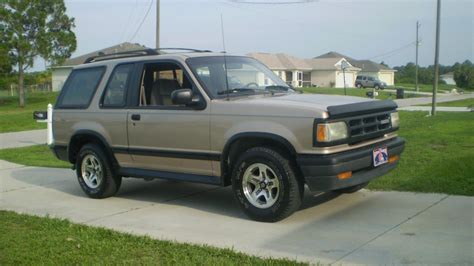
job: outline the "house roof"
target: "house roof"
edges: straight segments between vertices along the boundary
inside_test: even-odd
[[[344,58],[352,65],[356,67],[361,69],[361,71],[365,72],[369,72],[390,71],[396,71],[387,66],[368,60],[357,60],[339,53],[335,52],[329,52],[314,58],[317,59],[337,58],[339,59]]]
[[[341,69],[341,65],[340,61],[343,60],[348,61],[349,65],[348,69],[355,70],[360,70],[360,69],[353,66],[349,61],[344,58],[315,58],[313,59],[308,59],[307,62],[311,65],[313,70],[339,70]]]
[[[342,54],[332,51],[327,53],[326,53],[316,57],[313,58],[315,59],[332,58],[344,58],[349,61],[353,60],[352,58]]]
[[[440,75],[440,77],[445,78],[453,78],[454,77],[454,73],[453,72],[450,72],[446,73],[442,75]]]
[[[114,53],[131,51],[147,49],[147,47],[139,44],[137,43],[133,43],[126,42],[106,48],[99,50],[73,58],[68,59],[59,67],[63,67],[74,66],[82,64],[90,57],[95,56],[102,54],[109,54]]]
[[[369,60],[357,60],[352,64],[362,69],[362,71],[366,72],[370,72],[389,71],[395,71],[389,67],[385,66],[386,65],[379,64]]]
[[[271,69],[278,70],[311,70],[312,66],[306,60],[282,53],[272,54],[274,53],[250,53],[246,55],[256,59],[260,61],[264,64]]]

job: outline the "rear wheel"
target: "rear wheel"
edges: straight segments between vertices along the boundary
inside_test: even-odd
[[[111,164],[101,147],[95,144],[86,144],[81,148],[76,161],[76,173],[78,181],[83,191],[91,198],[106,198],[115,195],[120,187],[122,179],[121,177],[114,174]]]
[[[374,87],[377,91],[378,89],[379,91],[380,87],[379,85],[375,85]]]
[[[265,147],[257,147],[250,149],[241,155],[236,164],[232,176],[232,185],[235,196],[242,210],[251,218],[258,221],[267,222],[275,222],[283,219],[289,216],[296,211],[300,207],[304,189],[303,185],[298,178],[292,162],[273,149]]]
[[[367,183],[364,183],[350,187],[334,190],[332,191],[338,193],[343,193],[348,194],[356,192],[367,186],[369,183],[370,182],[365,182]]]

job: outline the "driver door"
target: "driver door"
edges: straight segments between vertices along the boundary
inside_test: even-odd
[[[194,94],[200,97],[200,92],[192,83],[188,75],[178,62],[168,61],[158,61],[151,63],[144,63],[142,67],[139,92],[135,94],[135,106],[131,108],[127,119],[128,127],[129,151],[133,160],[133,166],[137,168],[172,173],[180,173],[209,176],[215,175],[210,162],[217,157],[210,152],[210,112],[208,106],[198,109],[172,103],[171,94],[174,90],[183,89],[192,89]],[[202,102],[206,100],[201,97]]]

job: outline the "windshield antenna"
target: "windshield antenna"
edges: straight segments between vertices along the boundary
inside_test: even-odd
[[[225,76],[226,88],[227,100],[229,100],[229,91],[228,74],[227,66],[226,53],[225,38],[224,31],[224,27],[223,16],[221,12],[221,27],[222,41],[224,57],[224,66]]]

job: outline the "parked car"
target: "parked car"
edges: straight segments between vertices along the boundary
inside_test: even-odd
[[[352,193],[364,187],[372,180],[394,169],[404,148],[405,141],[397,135],[399,118],[394,101],[378,101],[364,98],[297,93],[265,66],[253,58],[200,51],[161,54],[154,49],[130,54],[104,55],[91,58],[72,70],[55,104],[52,119],[55,144],[50,146],[57,158],[70,162],[75,170],[82,190],[91,198],[104,198],[112,196],[119,190],[123,177],[160,178],[225,186],[231,185],[238,203],[248,216],[258,221],[275,222],[289,216],[301,206],[305,184],[313,191],[334,191],[340,193]]]
[[[387,83],[384,82],[375,77],[370,76],[358,75],[355,82],[355,86],[358,88],[369,88],[382,89],[382,90],[386,88],[387,87]]]

